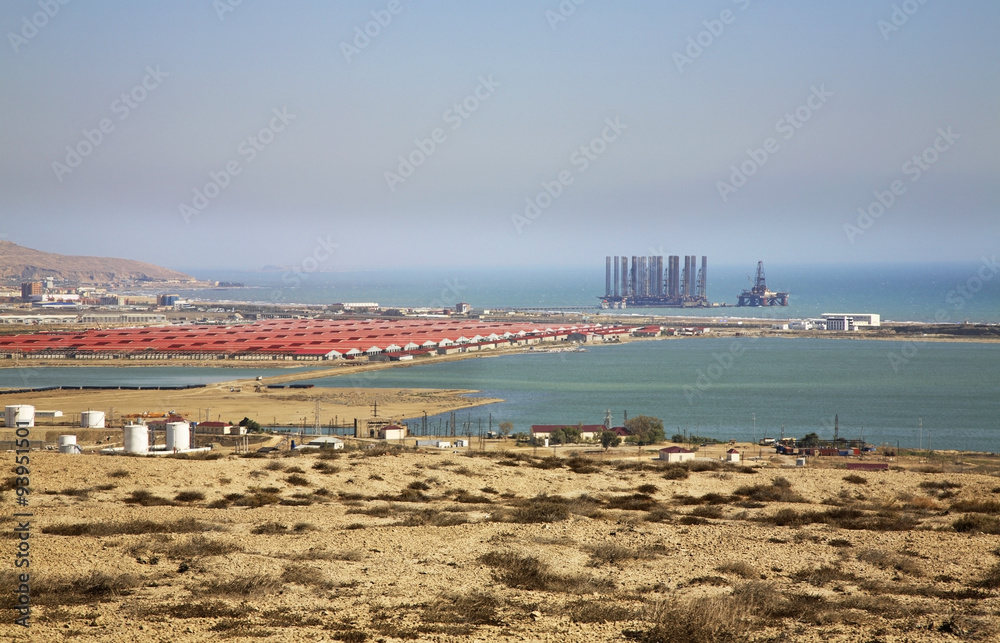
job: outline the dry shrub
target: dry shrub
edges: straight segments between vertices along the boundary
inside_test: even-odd
[[[543,494],[522,502],[505,516],[506,522],[523,523],[527,524],[534,523],[547,523],[556,522],[568,519],[570,515],[568,500],[558,496],[549,496]]]
[[[723,512],[722,508],[716,505],[706,505],[702,506],[697,506],[692,510],[691,515],[703,518],[719,519],[723,517]]]
[[[953,522],[954,531],[966,533],[978,533],[994,535],[1000,535],[1000,518],[995,517],[982,514],[968,514],[959,518]]]
[[[298,474],[293,474],[286,477],[285,480],[287,483],[296,486],[310,486],[311,484],[309,480],[303,476]]]
[[[686,467],[676,464],[672,464],[665,468],[662,477],[668,480],[679,480],[689,478],[689,473]]]
[[[735,496],[743,497],[758,502],[771,502],[804,503],[808,502],[804,497],[791,490],[791,483],[782,476],[774,479],[771,485],[744,485],[739,487],[733,492]]]
[[[598,544],[590,547],[591,558],[590,565],[595,567],[604,564],[620,564],[624,562],[642,560],[648,560],[656,557],[658,552],[652,550],[636,548],[614,543]]]
[[[504,605],[503,600],[494,594],[475,591],[469,593],[443,595],[424,607],[421,613],[421,620],[426,623],[453,625],[457,624],[472,625],[502,625],[500,611]]]
[[[132,492],[123,501],[131,504],[138,504],[142,506],[173,506],[175,503],[169,499],[157,496],[144,489],[139,489]]]
[[[848,548],[853,547],[853,543],[845,539],[837,538],[828,541],[828,545],[832,547],[843,548]]]
[[[180,492],[176,495],[174,500],[177,502],[188,502],[201,501],[205,499],[205,495],[203,492],[195,490],[189,490]]]
[[[539,458],[534,460],[529,463],[531,467],[547,470],[561,468],[565,465],[562,459],[555,457],[546,457],[544,458]]]
[[[613,497],[607,501],[607,506],[612,509],[639,511],[650,511],[658,506],[657,501],[649,495],[642,493],[633,494]]]
[[[337,473],[342,470],[339,466],[330,464],[325,461],[317,461],[312,465],[312,469],[322,474],[328,475]]]
[[[248,611],[255,611],[252,607],[244,606],[234,607],[221,600],[210,600],[202,602],[183,603],[167,608],[167,612],[174,618],[180,619],[197,618],[233,618],[246,615]]]
[[[132,474],[128,470],[122,469],[117,469],[119,470],[112,471],[108,473],[108,477],[115,478],[123,478],[128,477]]]
[[[169,557],[177,559],[186,558],[192,558],[200,556],[217,556],[226,555],[243,550],[242,546],[232,542],[208,538],[203,535],[197,534],[181,542],[173,543],[166,548],[165,552]]]
[[[272,576],[265,574],[252,574],[225,580],[213,580],[206,583],[202,586],[203,592],[207,594],[248,596],[255,595],[263,595],[276,591],[281,588],[281,582]]]
[[[716,567],[715,570],[721,573],[735,575],[745,579],[750,579],[759,577],[759,571],[752,565],[744,561],[729,561]]]
[[[982,578],[973,584],[974,587],[986,589],[996,589],[1000,588],[1000,564],[996,564],[986,571],[986,572]]]
[[[966,513],[995,514],[1000,514],[1000,501],[990,499],[988,500],[962,500],[952,503],[950,507],[951,511]]]
[[[213,525],[190,518],[173,521],[159,522],[144,520],[131,520],[120,522],[66,523],[47,526],[42,528],[42,533],[63,536],[84,536],[103,537],[115,535],[131,535],[165,533],[194,533],[213,530]]]
[[[773,611],[776,592],[771,584],[752,582],[736,587],[730,595],[707,596],[688,601],[675,601],[653,604],[647,611],[646,620],[654,622],[653,628],[643,631],[625,631],[626,636],[641,643],[715,643],[721,641],[744,640],[747,634],[758,625],[757,619],[766,619]]]
[[[115,575],[95,570],[85,574],[73,577],[64,577],[32,576],[33,580],[31,587],[33,603],[50,606],[85,604],[110,601],[132,593],[132,590],[140,584],[140,580],[131,574]]]
[[[644,520],[648,522],[671,522],[676,513],[672,510],[662,506],[657,508],[656,508],[649,512],[644,516]]]
[[[514,589],[585,594],[607,590],[611,587],[611,581],[580,575],[562,575],[551,571],[548,565],[533,556],[522,556],[516,553],[496,551],[479,556],[479,562],[494,568],[494,579]]]
[[[263,523],[251,529],[251,533],[257,535],[269,535],[284,534],[288,533],[288,527],[283,524],[271,521]]]
[[[438,527],[453,526],[468,523],[468,517],[452,512],[445,512],[435,509],[424,509],[407,514],[402,520],[393,524],[396,526],[434,526]]]
[[[850,474],[843,477],[843,480],[849,483],[853,484],[866,485],[868,482],[867,478],[857,474]]]
[[[270,471],[283,471],[286,465],[278,460],[272,460],[263,468]]]
[[[284,568],[280,579],[284,583],[288,583],[311,587],[315,587],[323,589],[329,589],[334,586],[319,569],[304,565],[289,565]]]
[[[632,609],[613,601],[576,600],[566,604],[562,611],[575,623],[599,623],[628,621],[636,619],[639,615]]]
[[[865,562],[884,570],[892,569],[916,577],[921,577],[923,574],[923,568],[913,559],[905,556],[901,556],[880,550],[870,549],[865,549],[858,552],[857,559],[862,562]]]
[[[636,491],[643,494],[650,495],[657,493],[659,490],[657,486],[649,483],[640,485],[636,489]]]
[[[822,587],[831,582],[838,581],[847,581],[852,582],[857,581],[857,577],[852,573],[843,571],[835,565],[823,565],[817,568],[804,568],[797,571],[792,574],[792,578],[798,580],[807,582],[818,587]]]

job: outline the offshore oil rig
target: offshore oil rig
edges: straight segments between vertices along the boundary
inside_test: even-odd
[[[744,291],[739,295],[737,307],[784,306],[788,306],[789,292],[774,292],[767,289],[762,261],[758,261],[756,279],[750,289]]]
[[[707,290],[707,257],[702,256],[700,271],[697,266],[697,256],[684,256],[684,268],[680,268],[680,256],[669,256],[665,270],[663,256],[631,256],[631,267],[627,256],[606,256],[606,282],[605,293],[601,298],[601,308],[656,307],[708,307]]]

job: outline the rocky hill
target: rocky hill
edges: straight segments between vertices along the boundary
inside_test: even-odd
[[[195,278],[186,274],[151,264],[127,259],[63,255],[44,252],[20,246],[8,241],[0,241],[0,280],[10,282],[33,280],[48,277],[78,283],[103,283],[129,281],[135,282],[177,280],[183,282],[196,282]]]

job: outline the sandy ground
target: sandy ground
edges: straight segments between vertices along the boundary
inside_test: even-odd
[[[430,415],[496,401],[489,398],[471,398],[463,396],[474,391],[462,390],[330,388],[260,390],[255,393],[255,381],[213,384],[201,389],[132,391],[82,391],[65,390],[13,395],[0,395],[0,405],[15,404],[33,404],[37,409],[62,410],[67,424],[66,433],[78,426],[79,412],[89,410],[105,411],[120,427],[122,419],[131,414],[175,412],[191,421],[205,420],[239,422],[244,416],[266,425],[304,425],[314,427],[316,400],[320,401],[320,419],[323,427],[334,421],[340,424],[352,422],[354,418],[370,418],[377,402],[379,416],[397,420],[407,417],[418,417],[424,412]],[[0,430],[0,437],[10,440],[9,430]],[[39,430],[50,428],[50,424],[39,420]],[[32,433],[32,440],[43,438]]]
[[[849,481],[841,458],[818,459],[799,469],[776,457],[724,469],[716,465],[724,447],[700,450],[702,471],[670,475],[652,460],[654,448],[619,447],[606,454],[592,447],[553,450],[491,443],[485,458],[476,449],[389,453],[360,449],[340,453],[286,452],[256,459],[231,455],[211,460],[30,453],[31,629],[12,626],[13,610],[3,609],[0,639],[15,641],[206,641],[220,639],[302,641],[628,641],[922,641],[995,640],[1000,632],[997,559],[1000,536],[955,530],[956,518],[971,515],[993,520],[1000,511],[997,460],[960,453],[891,462],[893,470],[861,473]],[[13,512],[16,497],[9,483],[0,500],[4,507],[0,555],[5,607],[9,609],[15,548]],[[826,522],[776,524],[770,516],[859,511],[868,525]]]

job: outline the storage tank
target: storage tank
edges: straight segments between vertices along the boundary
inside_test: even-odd
[[[188,422],[170,422],[166,423],[165,434],[166,449],[169,451],[174,450],[186,450],[190,448],[190,428]]]
[[[62,454],[76,454],[80,452],[76,442],[76,435],[59,435],[57,439],[58,445],[58,452]]]
[[[105,428],[105,411],[85,411],[81,413],[81,428]]]
[[[5,420],[6,426],[11,428],[22,427],[34,427],[34,418],[35,408],[31,405],[8,405],[5,409]]]
[[[124,453],[147,453],[149,449],[149,439],[147,426],[142,425],[128,425],[124,427]]]

